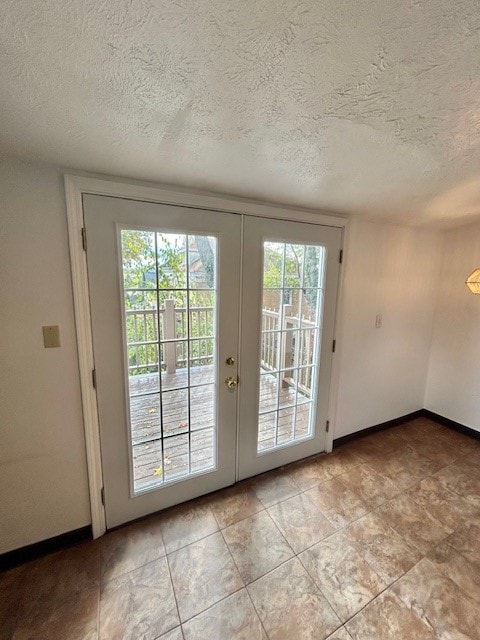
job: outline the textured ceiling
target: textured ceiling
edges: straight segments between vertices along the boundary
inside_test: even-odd
[[[0,30],[0,150],[77,169],[186,186],[276,202],[399,221],[436,224],[462,222],[480,214],[480,0],[114,0],[3,0]]]

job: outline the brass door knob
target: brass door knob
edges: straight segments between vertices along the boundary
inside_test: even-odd
[[[228,357],[226,360],[227,367],[228,366],[234,366],[235,362],[235,359],[232,357]]]
[[[238,385],[238,379],[231,377],[227,377],[225,380],[225,385],[226,383],[227,388],[232,390],[236,388]]]

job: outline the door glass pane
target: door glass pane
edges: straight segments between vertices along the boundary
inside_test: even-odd
[[[259,419],[257,451],[261,453],[314,436],[316,393],[320,352],[326,249],[321,246],[265,241],[263,251],[263,284],[260,364]]]
[[[134,492],[153,488],[216,468],[217,431],[216,418],[216,345],[217,341],[216,318],[217,293],[216,289],[217,241],[214,237],[128,229],[121,231],[122,275],[124,287],[124,318],[129,398],[130,437]]]

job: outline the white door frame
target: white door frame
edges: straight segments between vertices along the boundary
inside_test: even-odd
[[[79,367],[91,511],[93,537],[97,538],[106,532],[106,522],[102,494],[103,485],[100,440],[96,393],[92,380],[94,360],[86,254],[83,248],[83,211],[82,198],[83,194],[101,195],[189,207],[317,224],[342,228],[345,234],[347,219],[338,215],[266,204],[246,199],[237,199],[227,196],[207,194],[138,182],[121,182],[114,178],[100,178],[69,174],[64,174],[65,185],[67,218]],[[339,377],[339,347],[332,364],[332,380],[329,404],[330,428],[327,438],[327,452],[332,450]],[[343,284],[343,272],[342,268],[337,298],[336,333],[339,329]]]

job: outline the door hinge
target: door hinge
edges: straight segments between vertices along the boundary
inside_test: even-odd
[[[343,250],[342,248],[339,252],[339,263],[342,264],[343,260]]]
[[[87,244],[86,229],[84,226],[81,231],[82,239],[82,246],[84,251],[87,251]]]
[[[93,369],[92,372],[92,383],[94,388],[95,388],[96,390],[97,386],[96,369]]]
[[[336,349],[336,341],[334,338],[332,345],[332,352],[334,353]]]
[[[329,432],[330,424],[329,420],[327,420],[326,423],[326,430],[327,434]]]
[[[103,486],[101,489],[101,501],[103,506],[105,506],[105,491]]]

